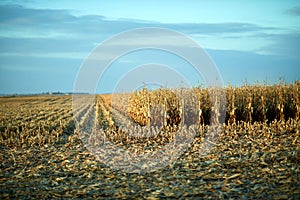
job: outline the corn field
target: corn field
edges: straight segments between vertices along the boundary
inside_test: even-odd
[[[260,122],[285,121],[289,119],[299,119],[300,108],[299,97],[300,82],[295,82],[295,84],[287,85],[259,86],[244,86],[237,88],[233,88],[230,86],[225,89],[226,97],[226,116],[225,120],[226,124],[233,124],[239,121],[247,122],[251,123],[256,122]],[[128,109],[131,117],[134,121],[142,125],[150,124],[150,107],[153,105],[161,104],[168,113],[165,117],[169,119],[171,125],[172,125],[171,121],[179,117],[180,109],[184,107],[186,109],[183,105],[179,105],[179,99],[172,90],[161,89],[154,91],[148,91],[146,88],[131,95]],[[208,125],[210,123],[212,111],[212,101],[209,89],[195,88],[185,93],[185,104],[190,105],[197,105],[189,109],[198,110],[199,123]],[[196,103],[187,102],[192,100],[198,102]]]
[[[172,198],[215,198],[219,199],[230,198],[239,199],[243,198],[266,199],[300,199],[300,125],[299,121],[300,107],[300,81],[292,84],[264,85],[247,85],[237,88],[229,86],[221,90],[226,98],[218,99],[214,98],[215,90],[199,87],[188,89],[164,89],[150,90],[144,89],[131,93],[100,95],[92,96],[94,103],[90,104],[83,101],[75,105],[71,95],[53,95],[0,97],[0,197],[9,199],[48,198],[142,198],[149,199]],[[116,146],[140,154],[162,149],[175,138],[178,128],[183,124],[190,125],[196,123],[198,132],[185,152],[173,163],[157,171],[149,173],[127,173],[110,167],[96,159],[83,143],[85,139],[80,132],[86,128],[98,126],[104,130],[107,138]],[[211,141],[212,147],[209,153],[201,155],[202,143],[214,123],[221,123],[222,132],[216,141]],[[156,134],[143,137],[136,137],[127,132],[141,132],[150,125],[157,128],[152,130]],[[135,129],[123,124],[136,124]]]

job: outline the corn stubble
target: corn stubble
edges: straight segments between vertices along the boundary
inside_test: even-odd
[[[64,96],[0,97],[0,157],[1,161],[0,196],[8,198],[45,198],[49,197],[66,198],[108,197],[115,198],[129,198],[141,197],[153,199],[158,198],[192,198],[196,197],[231,198],[260,198],[297,199],[300,195],[300,144],[299,133],[300,99],[299,94],[300,82],[289,84],[244,86],[236,88],[229,86],[225,88],[226,102],[217,110],[219,98],[211,99],[212,91],[200,87],[182,91],[178,90],[160,89],[152,91],[145,89],[132,93],[96,96],[95,106],[82,104],[76,113],[72,113],[72,96]],[[78,126],[88,122],[91,112],[95,112],[96,122],[105,130],[106,138],[119,147],[129,150],[133,153],[141,154],[162,149],[175,138],[178,129],[182,124],[191,125],[196,122],[199,129],[188,149],[176,162],[158,171],[147,174],[128,174],[110,168],[96,161],[94,156],[87,151],[79,138],[79,129],[74,126],[74,120],[78,121]],[[218,141],[210,141],[214,146],[208,154],[201,156],[202,143],[211,128],[209,124],[221,121],[225,119]],[[141,132],[142,136],[131,135],[127,132]],[[131,123],[138,125],[134,127],[120,125]],[[224,109],[225,116],[220,116],[220,109]],[[150,131],[152,135],[144,129],[151,126]]]

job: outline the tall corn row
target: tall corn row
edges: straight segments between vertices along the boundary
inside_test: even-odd
[[[277,108],[279,112],[281,122],[282,121],[284,121],[284,96],[282,95],[285,95],[286,91],[285,89],[286,85],[284,85],[284,89],[282,93],[282,88],[281,90],[280,86],[276,86],[278,87],[278,97],[279,99],[278,98]]]
[[[128,111],[129,114],[132,119],[137,122],[141,125],[146,126],[144,125],[149,125],[149,111],[150,103],[149,99],[150,97],[149,91],[147,91],[144,87],[142,90],[137,92],[130,97]]]
[[[296,110],[295,119],[298,120],[299,120],[300,116],[300,97],[299,92],[300,92],[299,90],[300,86],[300,82],[296,82],[293,86],[293,99],[294,103],[296,106]]]
[[[235,109],[236,111],[235,102],[235,92],[231,85],[230,84],[227,90],[227,96],[228,106],[227,113],[229,117],[227,120],[228,120],[228,124],[236,124],[236,114]]]
[[[236,88],[229,86],[226,90],[227,105],[226,112],[226,123],[233,124],[239,121],[243,121],[251,123],[256,122],[267,122],[269,123],[275,120],[283,121],[292,118],[299,120],[300,115],[299,82],[295,82],[294,84],[290,85],[285,84],[269,86],[263,85],[258,85],[252,86],[246,85]],[[146,124],[146,119],[149,119],[149,115],[145,114],[139,114],[144,108],[146,113],[154,104],[159,104],[163,106],[164,110],[164,126],[169,124],[176,119],[173,117],[180,116],[186,124],[193,123],[197,120],[198,125],[204,124],[219,123],[219,118],[220,110],[218,110],[218,105],[220,101],[216,91],[210,91],[209,89],[197,87],[186,92],[185,95],[184,102],[179,103],[179,102],[175,94],[170,90],[164,89],[160,89],[156,91],[147,91],[151,99],[143,97],[146,93],[142,91],[133,95],[133,100],[134,104],[130,105],[130,109],[132,114],[132,119],[140,117],[136,121],[142,125]],[[192,114],[197,113],[196,117]]]
[[[128,112],[130,116],[134,121],[143,126],[150,125],[151,121],[151,117],[156,117],[151,115],[151,109],[159,107],[157,106],[162,106],[164,111],[163,113],[154,113],[155,115],[159,115],[163,114],[163,126],[175,124],[178,125],[180,121],[179,119],[180,111],[179,105],[179,101],[177,97],[171,90],[163,89],[159,89],[155,91],[150,91],[145,88],[140,91],[133,93],[130,97],[129,103]]]

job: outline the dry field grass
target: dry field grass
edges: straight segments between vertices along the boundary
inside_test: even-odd
[[[176,133],[177,117],[181,120],[189,117],[180,115],[181,111],[180,104],[172,94],[163,90],[152,93],[146,90],[132,94],[127,94],[130,100],[125,108],[120,99],[119,104],[111,104],[112,95],[99,95],[93,108],[83,105],[74,114],[72,108],[72,96],[65,95],[59,96],[34,96],[0,97],[0,197],[10,199],[55,198],[138,198],[152,199],[161,198],[205,198],[222,199],[226,198],[241,199],[300,199],[300,142],[299,135],[300,127],[299,116],[300,106],[299,93],[300,85],[298,81],[290,85],[260,86],[246,86],[238,88],[227,88],[225,92],[227,99],[225,122],[222,126],[222,133],[208,154],[200,156],[203,139],[208,132],[211,115],[215,114],[211,107],[208,90],[199,88],[192,91],[197,97],[195,101],[199,102],[196,107],[201,128],[186,151],[174,163],[154,172],[148,173],[127,173],[111,168],[100,162],[86,149],[79,138],[78,128],[74,126],[74,121],[84,121],[88,113],[94,108],[99,124],[106,129],[107,137],[117,146],[142,153],[146,151],[153,151],[170,142]],[[125,132],[117,128],[115,116],[119,120],[124,120],[124,113],[128,112],[132,120],[142,125],[149,123],[149,111],[153,105],[164,105],[168,111],[162,116],[166,126],[175,126],[174,130],[165,128],[154,137],[138,138],[128,136]],[[169,106],[171,100],[175,106]]]

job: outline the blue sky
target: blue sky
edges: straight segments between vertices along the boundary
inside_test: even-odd
[[[196,41],[201,47],[205,49],[217,66],[225,84],[242,85],[246,79],[248,83],[262,82],[275,83],[282,77],[289,83],[300,79],[300,2],[296,0],[278,1],[195,1],[155,0],[142,2],[133,0],[125,1],[68,1],[64,0],[58,1],[43,0],[13,1],[2,0],[0,4],[0,94],[53,92],[57,91],[66,92],[72,91],[76,77],[81,65],[95,47],[107,39],[124,31],[137,28],[152,27],[166,28],[181,32]],[[128,72],[138,65],[154,62],[169,66],[175,63],[165,61],[167,56],[160,56],[155,52],[138,52],[115,61],[111,76],[122,76],[118,67],[127,66]],[[110,92],[117,79],[108,78],[106,82],[99,86],[98,92]],[[174,62],[178,60],[170,59]],[[132,75],[130,79],[135,79]],[[136,81],[141,81],[139,77]],[[165,84],[169,84],[167,80]]]

